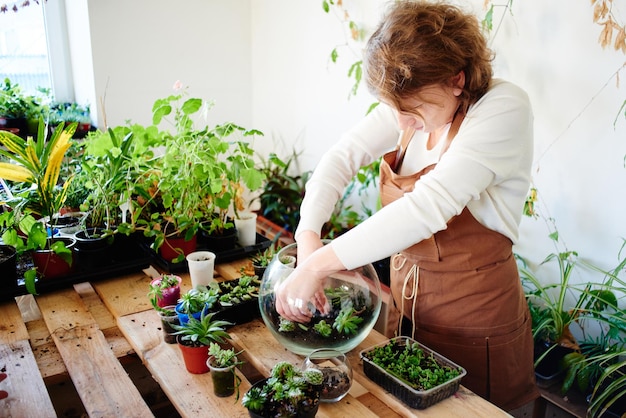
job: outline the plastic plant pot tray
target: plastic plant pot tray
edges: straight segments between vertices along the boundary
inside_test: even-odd
[[[427,408],[453,395],[459,388],[461,379],[466,375],[466,370],[443,356],[423,345],[418,343],[419,348],[428,356],[432,355],[437,363],[442,366],[447,366],[461,371],[459,375],[433,388],[426,390],[418,390],[412,387],[407,383],[391,374],[378,365],[372,362],[367,356],[373,349],[396,342],[400,345],[404,346],[409,343],[416,343],[418,342],[408,337],[396,337],[361,351],[360,356],[363,361],[364,372],[366,376],[412,408],[421,409]]]

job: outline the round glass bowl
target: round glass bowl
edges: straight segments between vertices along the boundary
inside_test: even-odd
[[[331,349],[322,348],[313,351],[305,358],[302,369],[314,368],[320,370],[323,375],[322,389],[320,395],[320,402],[337,402],[347,395],[352,385],[352,369],[347,357],[344,353]]]
[[[356,269],[334,273],[327,276],[324,283],[324,289],[332,310],[326,315],[319,312],[310,302],[308,306],[313,315],[309,323],[295,323],[282,318],[276,311],[274,289],[287,278],[295,268],[283,262],[288,256],[297,257],[297,244],[293,243],[281,249],[270,262],[261,282],[259,294],[259,304],[262,318],[274,337],[285,347],[296,354],[307,356],[316,349],[323,348],[333,349],[343,353],[350,351],[365,339],[376,323],[382,304],[380,283],[375,270],[371,264]]]

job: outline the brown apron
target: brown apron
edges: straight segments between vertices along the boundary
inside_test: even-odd
[[[464,386],[505,410],[515,409],[538,397],[533,366],[533,343],[530,317],[512,250],[512,242],[506,236],[485,227],[477,221],[467,208],[448,222],[447,228],[391,257],[391,289],[395,307],[390,308],[388,330],[390,335],[397,329],[401,315],[412,323],[415,339],[465,368],[468,375],[461,381]],[[434,164],[412,175],[401,176],[393,169],[401,159],[413,132],[405,132],[397,150],[386,154],[381,165],[381,199],[384,206],[412,191],[417,180],[434,168]],[[456,116],[441,154],[446,151],[463,118]]]

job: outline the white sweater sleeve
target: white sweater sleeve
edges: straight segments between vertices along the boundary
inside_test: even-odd
[[[524,201],[529,187],[532,156],[532,113],[527,95],[517,87],[507,82],[494,82],[489,92],[470,108],[454,140],[435,168],[416,183],[413,191],[382,209],[361,224],[332,242],[333,249],[343,264],[350,269],[381,259],[406,248],[446,228],[447,222],[467,206],[476,219],[486,227],[500,232],[515,242]],[[378,115],[354,129],[324,157],[318,168],[316,182],[307,187],[307,198],[303,204],[301,228],[308,229],[320,227],[327,219],[334,204],[349,180],[348,174],[358,168],[358,164],[367,164],[395,145],[398,132],[392,112],[391,117],[382,110]],[[334,171],[337,166],[344,166],[341,172]],[[383,129],[391,131],[384,134]]]

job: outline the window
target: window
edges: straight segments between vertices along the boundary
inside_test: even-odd
[[[18,84],[25,93],[35,94],[39,87],[50,89],[52,87],[45,28],[43,0],[38,4],[34,1],[28,6],[21,6],[21,3],[16,3],[19,8],[16,12],[11,10],[12,4],[6,12],[0,14],[0,81],[9,78],[13,84]]]

